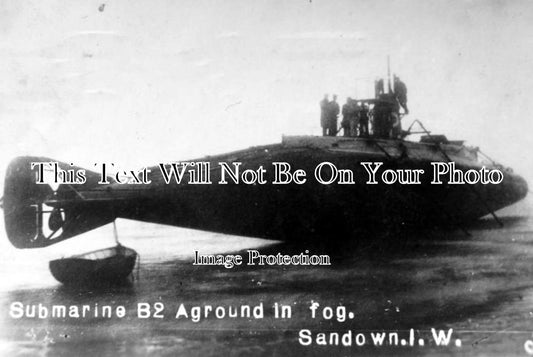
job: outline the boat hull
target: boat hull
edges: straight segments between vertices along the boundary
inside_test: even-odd
[[[440,226],[457,227],[518,201],[527,194],[527,183],[519,176],[507,170],[501,184],[444,184],[438,185],[432,184],[432,162],[454,161],[458,170],[480,169],[483,165],[458,147],[450,146],[440,151],[431,145],[388,140],[384,141],[336,138],[304,138],[300,140],[286,141],[282,144],[260,147],[216,157],[196,160],[210,162],[212,185],[162,184],[163,178],[156,176],[160,168],[153,167],[155,188],[143,196],[124,201],[117,211],[120,217],[231,234],[283,240],[304,240],[314,237],[355,235],[361,231],[406,226]],[[361,162],[383,162],[381,169],[421,169],[425,171],[420,184],[412,185],[379,183],[375,185],[368,184],[368,175]],[[265,184],[219,184],[221,172],[219,162],[241,162],[240,171],[247,169],[257,170],[262,165],[265,169]],[[350,184],[333,183],[326,185],[316,181],[313,174],[317,166],[324,162],[330,162],[340,169],[348,169],[354,173],[354,182]],[[302,169],[307,173],[307,183],[301,184],[273,185],[273,162],[287,162],[293,170]],[[486,165],[493,170],[495,165]]]
[[[133,272],[138,254],[134,254],[122,255],[123,254],[114,255],[101,259],[89,259],[81,257],[73,257],[54,260],[49,262],[49,267],[52,274],[56,280],[66,285],[79,285],[91,283],[108,282],[119,282],[125,280]]]
[[[393,231],[402,227],[462,227],[466,223],[499,210],[524,198],[528,191],[527,182],[511,170],[493,162],[483,162],[478,159],[477,149],[469,148],[459,143],[415,142],[369,138],[305,137],[284,137],[280,144],[254,147],[234,152],[186,161],[190,163],[204,163],[209,173],[209,184],[194,184],[194,171],[186,171],[179,184],[173,180],[166,182],[159,166],[148,168],[151,182],[147,184],[99,184],[100,174],[86,170],[87,182],[79,185],[62,185],[53,193],[32,182],[35,173],[29,169],[31,161],[52,161],[44,158],[24,157],[15,159],[10,165],[6,179],[4,199],[6,228],[10,241],[18,248],[33,248],[47,246],[110,222],[117,218],[124,218],[228,234],[291,241],[303,241],[316,238],[329,240],[357,237],[359,232],[379,230]],[[433,162],[453,163],[456,169],[464,173],[470,170],[500,170],[504,176],[499,184],[450,184],[433,184]],[[386,183],[369,184],[363,162],[382,163],[380,170],[425,170],[418,184]],[[330,184],[319,183],[315,177],[315,168],[326,162],[340,170],[347,170],[353,173],[353,181],[346,184],[335,181]],[[238,174],[241,181],[235,184],[226,173],[227,184],[221,184],[223,171],[220,163],[226,163],[230,168],[239,163],[239,172],[264,170],[263,182],[248,183]],[[274,184],[275,163],[287,163],[292,171],[301,170],[306,173],[306,183]],[[58,231],[44,234],[46,221],[51,221],[44,212],[46,208],[54,210],[65,218]],[[60,167],[67,171],[70,165],[60,163]]]

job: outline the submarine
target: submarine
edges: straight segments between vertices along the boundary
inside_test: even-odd
[[[3,205],[6,232],[11,243],[18,248],[40,248],[59,242],[122,218],[228,234],[287,241],[358,239],[358,231],[369,229],[388,229],[396,227],[446,227],[459,228],[486,215],[491,215],[500,223],[496,211],[517,202],[526,196],[528,189],[526,181],[512,170],[491,160],[477,148],[465,145],[463,141],[452,141],[441,135],[433,135],[416,119],[408,130],[402,130],[397,98],[389,93],[378,93],[375,98],[357,100],[362,107],[368,106],[373,129],[368,135],[342,136],[283,136],[281,142],[185,161],[191,163],[201,163],[210,180],[200,184],[170,183],[166,165],[147,168],[151,178],[142,184],[118,182],[112,176],[102,182],[102,174],[43,157],[28,156],[13,158],[7,169],[4,188]],[[335,181],[326,184],[310,177],[304,182],[296,180],[283,184],[275,184],[277,171],[270,168],[282,162],[295,171],[314,173],[320,165],[324,177],[336,176],[334,170],[341,167],[344,172],[352,172],[355,178],[368,177],[370,165],[378,163],[380,172],[434,172],[436,163],[440,163],[469,182],[462,184],[445,180],[436,184],[431,174],[420,175],[416,184],[382,181],[370,185],[367,179],[356,179],[346,183]],[[63,170],[83,170],[84,176],[81,182],[60,183],[54,190],[50,185],[37,183],[36,162],[52,162]],[[248,185],[228,178],[236,166],[243,172],[262,172],[263,185],[248,178]],[[183,182],[198,181],[198,171],[181,172]],[[475,180],[471,178],[484,171],[502,173]],[[422,134],[419,141],[407,140],[413,134]],[[413,131],[416,124],[422,131]]]

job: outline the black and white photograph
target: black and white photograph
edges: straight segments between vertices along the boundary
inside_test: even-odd
[[[63,1],[7,0],[0,3],[0,297],[0,356],[533,356],[533,200],[528,188],[532,181],[533,94],[533,2],[526,0],[111,0]]]

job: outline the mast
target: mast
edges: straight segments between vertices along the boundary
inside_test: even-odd
[[[390,62],[390,55],[387,55],[387,93],[391,93],[392,92],[391,81]]]

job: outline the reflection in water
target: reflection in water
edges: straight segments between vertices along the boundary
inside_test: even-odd
[[[311,348],[298,345],[298,332],[302,329],[317,331],[407,331],[414,327],[417,337],[424,337],[430,327],[455,329],[463,340],[462,348],[450,347],[442,351],[453,353],[478,352],[493,354],[521,353],[526,339],[530,337],[530,313],[533,300],[532,277],[533,237],[529,206],[527,202],[503,215],[504,228],[498,228],[492,219],[482,220],[469,227],[470,237],[459,231],[433,231],[363,236],[356,242],[293,245],[120,221],[123,243],[136,249],[141,255],[140,278],[120,286],[91,286],[68,288],[46,279],[46,262],[53,254],[48,252],[39,259],[23,260],[16,268],[34,272],[21,277],[19,283],[4,284],[2,295],[1,336],[5,352],[21,351],[57,355],[169,354],[206,355],[294,354],[298,351],[308,354],[431,353],[440,350],[432,344],[414,349],[363,347],[333,347]],[[332,266],[236,266],[230,270],[220,266],[193,266],[193,252],[244,254],[248,248],[259,249],[262,254],[298,254],[307,250],[312,254],[330,254]],[[10,304],[16,301],[31,304],[78,306],[124,306],[126,317],[13,319],[8,316]],[[256,306],[263,303],[264,318],[219,318],[211,311],[196,322],[191,319],[192,307],[222,306],[227,313],[229,307],[245,305]],[[291,319],[275,318],[273,305],[291,305]],[[338,315],[324,319],[324,308],[330,306]],[[311,318],[311,302],[318,302],[317,317]],[[94,243],[108,232],[95,232],[89,242]],[[15,276],[8,266],[2,265],[2,276]],[[181,304],[187,313],[176,318]],[[86,244],[89,239],[83,238],[79,246]],[[148,313],[150,318],[139,318]]]

